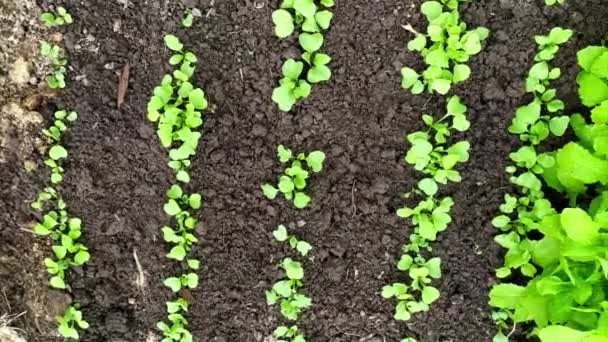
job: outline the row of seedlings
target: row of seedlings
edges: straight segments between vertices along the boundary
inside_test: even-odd
[[[90,259],[90,254],[88,248],[82,241],[82,220],[69,212],[65,201],[60,192],[60,186],[63,180],[64,166],[68,157],[68,151],[62,143],[62,139],[69,126],[78,119],[78,114],[73,111],[59,110],[54,113],[52,123],[48,128],[43,130],[43,135],[53,145],[48,149],[47,158],[44,162],[50,175],[47,185],[38,195],[36,200],[31,203],[31,207],[42,215],[41,219],[33,227],[33,232],[38,235],[51,237],[53,255],[44,259],[44,263],[50,276],[49,283],[51,287],[71,292],[68,278],[70,267],[83,267]],[[48,87],[52,89],[65,87],[66,66],[68,62],[63,49],[59,46],[45,41],[40,41],[40,54],[46,58],[51,68],[46,78]],[[66,338],[79,339],[79,330],[89,328],[88,322],[84,319],[78,303],[72,303],[67,307],[62,316],[57,317],[59,335]],[[60,6],[41,14],[40,19],[46,27],[57,27],[73,23],[73,17],[65,8]]]
[[[294,206],[299,209],[303,209],[309,205],[311,198],[304,192],[311,172],[317,173],[322,171],[326,155],[321,151],[313,151],[307,154],[303,152],[295,154],[283,145],[279,145],[277,149],[277,157],[280,163],[288,165],[279,177],[277,186],[267,183],[260,186],[267,199],[274,200],[280,192],[288,200],[293,201]],[[300,291],[304,286],[304,270],[301,262],[285,256],[278,264],[278,268],[282,271],[282,277],[273,284],[271,288],[265,292],[267,305],[279,305],[281,314],[285,321],[297,321],[301,313],[312,305],[312,300]],[[293,234],[290,234],[284,225],[280,225],[272,232],[273,236],[277,241],[286,243],[302,257],[306,257],[313,248],[309,243]],[[278,342],[305,342],[306,338],[300,331],[296,323],[281,325],[274,329],[274,334]]]
[[[431,304],[440,297],[440,291],[431,284],[433,280],[441,278],[441,261],[439,257],[429,256],[432,251],[431,243],[437,240],[438,234],[447,229],[451,219],[450,212],[454,202],[450,196],[438,197],[440,185],[461,181],[460,173],[455,169],[458,164],[468,161],[470,144],[466,139],[454,142],[451,138],[454,131],[465,132],[471,127],[466,115],[467,108],[456,95],[448,96],[445,115],[437,118],[430,114],[423,114],[422,119],[427,128],[408,134],[407,139],[411,145],[405,157],[405,161],[423,174],[416,187],[403,195],[406,200],[413,196],[420,199],[414,207],[405,206],[397,211],[397,215],[402,218],[410,218],[414,229],[409,238],[409,242],[402,247],[397,267],[400,272],[407,272],[409,280],[405,282],[395,282],[385,285],[381,294],[385,298],[393,298],[396,302],[394,319],[407,322],[415,313],[428,311]],[[487,38],[489,31],[483,27],[467,30],[467,24],[460,21],[459,0],[425,1],[420,8],[429,23],[425,33],[419,32],[409,25],[404,27],[416,36],[408,44],[408,50],[419,52],[426,65],[426,69],[421,73],[409,67],[401,68],[402,87],[416,94],[426,92],[447,95],[453,86],[468,79],[472,73],[466,62],[481,51],[483,41]],[[413,337],[406,337],[401,342],[411,342],[416,341]]]
[[[164,76],[158,86],[154,90],[147,107],[147,119],[157,125],[157,135],[161,145],[168,150],[169,161],[168,166],[174,171],[175,181],[166,192],[166,202],[163,210],[172,220],[161,229],[163,238],[170,246],[166,257],[177,262],[178,273],[165,279],[163,283],[177,296],[172,300],[166,303],[167,315],[166,319],[158,323],[157,327],[164,335],[163,341],[191,342],[194,338],[187,328],[188,322],[185,316],[191,305],[189,290],[198,287],[199,277],[196,272],[199,268],[201,262],[191,256],[192,247],[199,241],[194,233],[198,222],[194,211],[201,207],[201,195],[184,189],[190,181],[191,157],[195,157],[201,136],[200,130],[203,124],[202,111],[206,109],[208,104],[203,90],[194,86],[191,81],[198,60],[195,54],[185,49],[183,44],[176,36],[169,34],[164,37],[165,45],[172,53],[168,64],[175,66],[173,72]],[[191,13],[186,13],[181,23],[187,27],[191,24]]]

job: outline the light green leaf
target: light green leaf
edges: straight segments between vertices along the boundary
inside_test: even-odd
[[[560,217],[561,224],[568,237],[574,241],[581,243],[586,243],[591,241],[597,237],[599,232],[599,227],[585,211],[579,208],[565,208]]]
[[[323,43],[323,35],[319,33],[301,33],[299,36],[299,40],[300,44],[304,50],[310,53],[314,53],[320,49]]]
[[[67,150],[63,147],[59,145],[55,145],[50,148],[49,153],[49,157],[55,161],[63,158],[67,158],[68,154]]]
[[[425,304],[430,305],[440,297],[440,293],[439,290],[431,286],[427,286],[423,288],[422,295],[422,300]]]
[[[165,44],[170,50],[174,51],[181,52],[183,48],[183,45],[177,37],[173,35],[169,34],[164,37]]]
[[[312,171],[317,173],[321,171],[323,168],[323,164],[325,160],[326,157],[323,151],[312,151],[306,158],[306,162],[308,166],[312,169]]]
[[[317,10],[317,6],[315,5],[313,0],[294,0],[293,3],[293,8],[302,15],[309,18],[314,17],[315,14]]]
[[[168,287],[174,292],[178,292],[181,288],[181,282],[179,278],[175,277],[171,277],[164,280],[163,284]]]
[[[271,200],[274,200],[279,190],[270,184],[263,184],[261,187],[262,190],[264,194],[264,196]]]
[[[315,19],[318,24],[322,29],[326,30],[329,28],[331,21],[333,17],[333,13],[327,10],[321,10],[323,11],[316,12],[315,15]]]
[[[521,300],[525,297],[527,291],[524,287],[512,284],[505,283],[496,285],[491,289],[490,294],[490,300],[489,302],[492,306],[505,309],[515,309],[519,305]]]
[[[289,12],[283,9],[277,9],[272,14],[272,19],[275,26],[275,34],[280,38],[285,38],[289,36],[293,33],[294,29],[294,25],[293,18]]]
[[[422,190],[426,195],[431,196],[435,195],[437,193],[438,189],[437,183],[431,178],[425,178],[418,182],[418,188]]]
[[[309,203],[310,203],[311,199],[309,196],[302,192],[296,192],[294,198],[294,204],[296,208],[301,209],[305,208]]]

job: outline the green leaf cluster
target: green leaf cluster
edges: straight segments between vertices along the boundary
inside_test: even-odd
[[[56,45],[54,45],[44,41],[40,42],[40,51],[41,55],[47,59],[51,65],[52,70],[51,70],[50,74],[46,76],[48,86],[53,89],[60,88],[65,88],[65,77],[67,61],[65,54],[63,49]]]
[[[288,320],[296,321],[301,312],[312,305],[311,299],[299,291],[303,285],[304,273],[301,263],[288,257],[280,261],[279,268],[284,272],[285,276],[274,284],[271,289],[266,291],[266,300],[268,305],[273,305],[278,304],[282,315]]]
[[[73,19],[70,13],[63,7],[60,6],[54,11],[43,12],[40,17],[41,21],[47,26],[51,27],[55,26],[59,26],[73,23]]]
[[[565,0],[545,0],[545,4],[549,6],[555,5],[556,4],[560,4],[560,5],[565,3]]]
[[[451,96],[447,103],[447,113],[437,121],[429,114],[423,114],[423,120],[428,129],[408,134],[407,139],[411,146],[405,157],[406,162],[428,177],[419,182],[419,189],[428,195],[434,195],[438,187],[437,183],[444,184],[450,182],[459,182],[461,178],[460,173],[454,168],[460,163],[468,161],[470,144],[465,140],[459,141],[449,145],[448,140],[454,130],[461,132],[467,131],[471,125],[466,116],[467,107],[460,100],[459,96]]]
[[[175,293],[180,293],[179,297],[166,303],[167,309],[167,321],[157,323],[157,328],[163,332],[162,342],[189,342],[193,340],[192,334],[186,328],[188,322],[184,315],[188,310],[190,304],[187,298],[182,298],[181,289],[192,289],[198,286],[200,277],[195,273],[200,267],[200,260],[189,257],[192,247],[198,240],[194,233],[198,222],[193,212],[202,206],[202,196],[197,193],[187,193],[178,182],[183,184],[190,183],[190,158],[195,155],[201,136],[199,130],[203,123],[202,112],[208,105],[204,91],[189,82],[194,73],[196,64],[198,60],[194,53],[185,50],[182,42],[176,36],[169,34],[164,37],[165,46],[173,53],[169,60],[169,64],[175,66],[173,72],[164,76],[159,86],[155,87],[153,94],[148,103],[147,116],[149,121],[157,123],[157,135],[161,144],[169,153],[169,167],[175,171],[176,184],[171,186],[166,193],[167,200],[163,208],[166,214],[172,218],[172,224],[165,225],[162,229],[163,239],[171,245],[166,257],[179,262],[183,272],[179,275],[166,278],[163,283]],[[182,24],[188,28],[191,24],[193,11],[186,11]]]
[[[603,103],[604,114],[608,99],[608,47],[602,46],[590,46],[579,51],[577,55],[578,64],[582,70],[578,75],[577,79],[579,95],[583,104],[588,107],[593,107]]]
[[[495,271],[498,278],[524,279],[523,282],[507,282],[496,284],[490,292],[490,305],[497,309],[494,318],[499,325],[498,340],[507,341],[503,329],[509,329],[506,322],[523,323],[533,322],[532,334],[543,342],[556,341],[608,341],[608,304],[605,289],[608,285],[608,266],[605,229],[608,229],[608,154],[605,146],[608,141],[607,111],[605,102],[588,102],[585,85],[579,82],[579,95],[591,114],[591,124],[580,114],[566,116],[559,135],[563,134],[569,125],[574,129],[575,139],[554,151],[538,153],[534,147],[544,139],[535,140],[519,135],[527,144],[509,155],[514,164],[506,169],[511,175],[511,182],[518,186],[518,194],[507,194],[500,208],[501,213],[491,222],[501,232],[494,240],[506,250],[504,265]],[[570,205],[558,210],[545,196],[543,190],[548,187],[566,194]],[[596,63],[591,48],[582,49],[578,55],[581,68],[577,81],[590,73],[589,64]],[[539,98],[544,90],[535,90],[536,106],[543,104]],[[566,33],[556,41],[565,42]],[[599,64],[608,69],[608,60]],[[515,121],[524,118],[516,113]],[[557,51],[550,51],[551,59]]]
[[[306,337],[298,332],[299,328],[294,325],[289,327],[287,326],[280,326],[276,328],[273,332],[274,336],[277,338],[276,342],[306,342]]]
[[[61,336],[65,338],[79,339],[78,329],[87,329],[89,325],[82,317],[82,313],[78,304],[71,304],[65,311],[63,315],[56,318],[58,325],[58,331]]]
[[[155,87],[153,95],[148,103],[147,116],[150,121],[157,123],[157,134],[162,146],[168,149],[170,159],[169,166],[175,171],[177,180],[187,184],[191,180],[188,170],[191,165],[189,158],[195,154],[201,135],[197,130],[203,123],[201,111],[207,108],[208,104],[203,89],[195,88],[189,80],[193,75],[197,58],[192,52],[183,50],[183,45],[178,38],[172,35],[165,35],[166,46],[174,53],[168,62],[172,65],[180,65],[173,73],[164,76],[160,86]]]
[[[459,0],[444,0],[436,1],[424,1],[420,8],[429,23],[425,33],[414,31],[410,26],[406,27],[415,34],[415,38],[409,41],[408,50],[419,52],[423,58],[427,68],[421,73],[409,67],[404,67],[401,71],[403,88],[408,89],[414,94],[421,94],[426,88],[428,92],[436,92],[443,95],[447,94],[453,85],[465,81],[470,77],[471,71],[466,62],[481,51],[481,44],[489,36],[489,30],[483,27],[467,30],[467,24],[461,21],[458,10]]]
[[[283,225],[279,225],[273,232],[273,236],[277,241],[282,242],[287,241],[292,249],[296,250],[303,257],[308,255],[308,254],[313,248],[309,243],[305,241],[300,239],[296,236],[288,232],[287,228]]]
[[[304,191],[307,185],[307,181],[311,172],[317,173],[322,171],[325,158],[325,154],[321,151],[314,151],[307,154],[302,152],[296,155],[289,149],[280,144],[277,149],[277,156],[279,161],[284,164],[289,164],[290,166],[284,169],[283,173],[278,179],[278,184],[275,186],[268,183],[263,184],[261,188],[265,196],[271,200],[275,199],[279,192],[282,193],[287,200],[292,200],[296,208],[301,209],[307,207],[311,199]]]
[[[384,286],[382,293],[382,297],[387,298],[395,298],[397,301],[394,317],[397,320],[406,321],[411,319],[412,315],[419,312],[425,312],[429,310],[429,306],[440,297],[440,293],[438,289],[430,285],[433,279],[437,279],[441,277],[440,259],[436,257],[426,260],[420,256],[413,258],[409,254],[404,254],[399,261],[398,268],[400,271],[407,272],[411,282],[407,284],[399,282],[394,283]]]
[[[280,38],[286,38],[292,35],[298,26],[302,30],[298,35],[298,40],[303,52],[300,60],[289,59],[285,61],[282,67],[282,73],[283,77],[273,92],[272,98],[281,111],[288,112],[299,99],[308,97],[311,91],[311,84],[327,81],[331,78],[331,71],[328,65],[331,61],[331,57],[326,54],[319,52],[324,42],[323,32],[329,28],[334,14],[328,9],[334,6],[334,0],[319,0],[317,4],[316,0],[282,0],[280,8],[274,11],[272,15],[275,33]]]
[[[198,260],[186,258],[190,251],[192,245],[198,242],[198,240],[193,233],[197,225],[198,221],[189,210],[191,209],[195,210],[200,208],[201,204],[201,195],[197,193],[190,194],[186,194],[178,184],[173,184],[166,194],[168,199],[164,206],[164,210],[167,215],[172,216],[177,225],[176,229],[165,225],[162,229],[163,237],[165,241],[173,245],[166,257],[170,259],[181,261],[185,260],[190,269],[196,270],[199,266]]]

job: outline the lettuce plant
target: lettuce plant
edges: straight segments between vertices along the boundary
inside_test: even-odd
[[[262,185],[261,188],[265,196],[272,201],[280,191],[286,199],[293,201],[295,207],[299,209],[305,208],[310,203],[311,199],[304,191],[310,174],[309,170],[315,173],[322,171],[325,158],[325,154],[321,151],[315,151],[311,152],[307,155],[304,153],[293,154],[291,150],[280,144],[277,150],[277,157],[282,164],[290,163],[290,166],[285,169],[283,174],[278,179],[278,184],[275,186],[268,183]]]
[[[431,0],[423,2],[421,9],[429,24],[425,33],[416,31],[410,26],[406,27],[415,34],[415,38],[409,41],[408,50],[419,52],[428,68],[421,73],[409,67],[404,67],[401,71],[403,88],[408,89],[414,94],[420,94],[426,89],[430,92],[436,92],[443,95],[447,94],[453,85],[465,81],[470,77],[471,71],[466,62],[481,51],[481,44],[489,36],[489,30],[483,26],[468,31],[466,23],[460,21],[460,16],[458,10],[458,5],[461,0],[445,0],[435,1]]]
[[[51,73],[47,77],[47,83],[49,87],[53,89],[60,88],[65,88],[65,77],[67,61],[63,49],[56,45],[52,45],[46,42],[42,41],[40,44],[40,51],[41,55],[47,59],[51,65],[52,69]]]
[[[491,222],[501,233],[496,238],[497,243],[506,249],[505,264],[497,270],[497,277],[505,281],[494,286],[490,293],[490,305],[497,309],[494,316],[500,327],[494,341],[507,341],[509,337],[504,332],[511,324],[528,323],[531,329],[529,335],[536,336],[541,342],[560,341],[608,341],[608,336],[604,324],[607,313],[605,288],[608,284],[608,265],[604,231],[608,226],[608,193],[605,188],[608,183],[608,156],[605,148],[608,137],[608,110],[608,93],[603,93],[602,84],[593,84],[591,80],[605,82],[608,59],[601,60],[608,49],[602,46],[590,46],[578,52],[577,57],[580,70],[577,78],[579,95],[592,122],[577,112],[568,119],[575,136],[557,150],[540,153],[536,152],[534,142],[523,140],[526,144],[510,157],[515,163],[507,168],[513,182],[517,187],[517,193],[505,195],[505,201],[500,207],[501,213]],[[541,109],[543,113],[550,112],[549,106],[544,104]],[[545,198],[545,191],[550,189],[554,195]]]
[[[82,266],[90,260],[90,254],[87,246],[81,242],[81,234],[82,220],[72,215],[68,212],[66,204],[57,188],[63,180],[63,174],[64,170],[62,166],[68,155],[67,149],[61,144],[62,136],[67,130],[69,124],[77,120],[78,116],[77,112],[70,112],[62,110],[54,113],[54,119],[49,128],[43,130],[43,133],[52,144],[48,151],[48,157],[44,162],[50,174],[49,183],[31,204],[32,208],[42,214],[42,218],[31,228],[36,235],[51,237],[53,244],[51,248],[53,255],[44,259],[44,263],[50,276],[49,282],[51,287],[58,289],[69,289],[69,285],[66,279],[66,274],[70,267]],[[85,329],[89,326],[83,319],[78,307],[72,306],[67,309],[63,317],[58,318],[58,331],[63,337],[78,339],[79,335],[77,329]]]
[[[59,6],[55,11],[50,11],[42,13],[40,17],[41,20],[45,25],[50,27],[55,26],[59,26],[73,23],[73,19],[70,13],[63,7]]]
[[[299,99],[307,97],[311,91],[311,85],[329,80],[331,76],[331,71],[328,65],[332,59],[326,54],[319,52],[324,42],[323,32],[329,29],[334,14],[328,9],[334,6],[334,0],[282,0],[280,7],[272,13],[275,34],[282,39],[289,37],[299,28],[298,40],[302,50],[301,61],[289,59],[284,62],[282,69],[283,78],[279,81],[279,86],[274,89],[272,98],[281,111],[289,111]]]
[[[166,278],[163,283],[172,291],[179,294],[179,297],[166,303],[168,315],[167,321],[159,322],[156,327],[164,333],[163,342],[177,341],[188,342],[193,340],[192,334],[187,329],[188,322],[184,315],[188,311],[190,303],[187,298],[182,296],[182,289],[192,289],[198,287],[199,279],[195,271],[200,267],[200,261],[189,256],[193,245],[199,241],[194,233],[198,221],[193,212],[201,207],[202,199],[199,193],[187,193],[179,183],[186,184],[190,182],[189,169],[191,165],[190,158],[195,155],[201,135],[199,131],[203,123],[201,111],[205,110],[208,104],[203,90],[194,86],[190,81],[195,69],[197,58],[192,52],[186,51],[181,41],[176,36],[168,34],[164,38],[165,46],[174,53],[169,60],[169,64],[175,66],[175,70],[162,78],[161,84],[154,89],[153,94],[148,103],[147,112],[148,120],[157,124],[157,135],[162,146],[168,150],[169,160],[168,166],[174,170],[176,182],[168,190],[166,194],[167,199],[163,209],[172,220],[172,224],[166,225],[161,229],[164,240],[171,246],[165,257],[179,262],[182,270],[181,274]]]
[[[407,138],[411,145],[404,160],[424,175],[415,188],[404,196],[408,198],[413,195],[422,198],[415,207],[405,206],[397,211],[398,217],[409,218],[414,226],[414,231],[410,235],[409,242],[402,247],[402,253],[397,265],[399,271],[407,273],[408,282],[394,282],[383,287],[382,294],[383,298],[393,298],[397,301],[394,318],[397,320],[408,321],[414,313],[428,311],[431,304],[439,298],[440,294],[439,290],[431,285],[432,281],[441,277],[441,260],[437,257],[426,257],[432,250],[430,243],[436,240],[439,233],[445,230],[451,221],[450,210],[454,203],[451,197],[437,198],[439,186],[451,182],[460,182],[461,176],[455,168],[459,163],[469,161],[469,143],[463,140],[450,144],[448,140],[453,131],[465,132],[471,126],[466,116],[466,107],[457,96],[452,96],[447,102],[447,113],[437,120],[429,114],[423,114],[423,121],[428,129],[409,134]]]

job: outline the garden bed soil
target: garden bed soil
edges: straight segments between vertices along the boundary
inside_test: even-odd
[[[35,172],[26,172],[22,154],[9,149],[0,170],[0,313],[26,313],[12,323],[31,341],[51,341],[53,313],[71,300],[81,303],[91,327],[84,334],[82,341],[155,341],[155,323],[163,318],[170,293],[160,282],[176,270],[166,257],[160,229],[167,219],[162,210],[164,194],[173,177],[166,164],[167,156],[156,139],[154,126],[145,120],[146,103],[153,88],[169,69],[162,35],[174,31],[201,60],[194,79],[207,92],[211,106],[205,114],[204,137],[193,163],[191,189],[201,191],[204,200],[195,254],[202,262],[200,287],[192,292],[195,301],[189,313],[190,329],[199,341],[271,341],[272,328],[279,323],[277,308],[265,305],[264,292],[279,275],[274,264],[289,251],[272,240],[271,231],[280,223],[290,224],[294,232],[315,246],[311,259],[305,262],[305,291],[315,302],[298,323],[311,341],[394,341],[409,335],[424,341],[490,341],[496,330],[486,298],[502,256],[489,223],[510,184],[503,169],[516,140],[505,132],[515,108],[527,101],[521,85],[536,50],[532,35],[545,32],[557,24],[578,31],[570,42],[564,45],[554,64],[563,68],[558,94],[576,109],[576,49],[602,39],[608,31],[608,10],[603,0],[567,1],[567,5],[548,8],[539,0],[486,0],[462,5],[462,15],[471,26],[486,25],[492,32],[482,52],[471,60],[472,78],[454,89],[468,106],[472,129],[463,136],[472,143],[471,160],[462,167],[463,182],[444,189],[454,197],[453,222],[434,245],[435,253],[443,259],[443,277],[437,283],[442,297],[426,312],[403,324],[392,319],[394,303],[379,296],[382,285],[402,278],[394,264],[411,226],[394,213],[405,202],[399,194],[410,189],[421,176],[401,160],[407,147],[404,134],[422,128],[421,113],[443,113],[445,101],[441,96],[412,95],[400,87],[399,69],[405,65],[421,67],[421,60],[404,46],[411,35],[400,26],[409,23],[421,31],[426,25],[418,9],[419,1],[387,0],[383,1],[353,0],[337,3],[334,20],[323,49],[332,56],[333,79],[314,88],[312,95],[286,114],[278,111],[270,96],[278,80],[282,59],[298,56],[295,40],[279,41],[273,34],[270,17],[278,2],[261,0],[201,1],[72,0],[63,2],[77,20],[63,31],[70,62],[68,87],[40,110],[47,120],[56,108],[73,108],[81,116],[65,138],[70,154],[62,190],[70,210],[84,220],[83,239],[91,248],[92,259],[88,265],[70,274],[73,290],[70,298],[48,289],[41,259],[48,253],[48,242],[25,231],[36,218],[27,204],[42,187],[47,176],[39,153]],[[322,149],[328,155],[325,170],[310,181],[311,207],[300,211],[284,200],[267,201],[258,187],[281,172],[274,153],[278,143],[300,150]],[[118,73],[128,62],[131,76],[125,104],[117,110]],[[196,6],[203,14],[190,29],[180,29],[178,20],[185,6]],[[25,134],[11,137],[17,141],[38,135],[42,125],[37,123]],[[146,286],[139,287],[136,260],[141,264]]]

